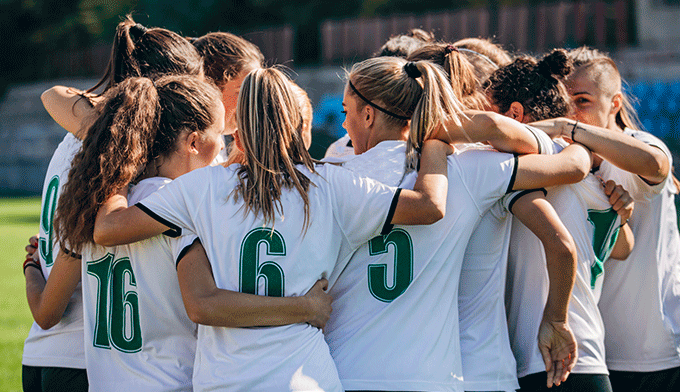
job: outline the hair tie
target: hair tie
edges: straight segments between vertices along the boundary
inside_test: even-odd
[[[455,52],[459,52],[458,48],[453,45],[449,44],[445,47],[445,53],[448,54],[455,51]]]
[[[414,78],[414,79],[419,77],[423,75],[422,74],[421,72],[418,68],[416,63],[414,62],[408,62],[404,65],[404,69],[406,73],[409,77]]]
[[[147,28],[139,23],[134,24],[136,25],[131,26],[129,30],[131,34],[136,39],[138,39],[145,34],[148,30]]]
[[[195,44],[198,39],[197,37],[191,37],[190,36],[189,41],[191,44]]]

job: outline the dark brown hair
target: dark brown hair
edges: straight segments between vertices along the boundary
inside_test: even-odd
[[[485,110],[488,106],[488,101],[485,95],[478,89],[479,83],[475,74],[473,67],[464,55],[457,50],[454,46],[446,43],[437,43],[425,45],[415,51],[406,59],[410,61],[428,60],[442,67],[447,74],[455,95],[467,109]]]
[[[75,156],[62,194],[59,200],[54,225],[61,247],[80,253],[84,244],[93,242],[94,223],[98,209],[109,197],[138,176],[140,168],[160,157],[166,156],[173,152],[179,135],[196,131],[202,133],[215,122],[214,114],[216,105],[220,104],[221,94],[215,86],[196,77],[187,75],[161,77],[154,82],[147,78],[128,78],[110,89],[103,95],[104,100],[95,107],[96,119],[89,129],[81,149]]]
[[[264,62],[264,57],[258,47],[245,39],[230,33],[222,32],[213,32],[192,40],[193,45],[203,58],[205,71],[206,76],[210,77],[220,87],[243,71],[248,66],[252,64],[259,66],[263,66]]]
[[[493,104],[497,105],[500,113],[506,113],[513,102],[519,102],[523,106],[525,115],[529,116],[535,121],[569,115],[570,109],[570,100],[565,87],[561,79],[570,74],[573,69],[572,61],[568,58],[566,50],[561,49],[555,49],[538,61],[528,56],[518,58],[510,64],[495,71],[485,83],[485,89]]]
[[[178,74],[201,75],[203,71],[203,63],[201,57],[189,41],[174,32],[161,28],[147,28],[133,20],[128,14],[117,27],[108,65],[104,74],[97,84],[86,91],[90,93],[104,85],[104,92],[128,77],[150,77],[168,74]]]

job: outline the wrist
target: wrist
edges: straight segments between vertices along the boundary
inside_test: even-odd
[[[30,267],[37,269],[41,274],[42,276],[42,270],[39,264],[33,260],[31,259],[26,259],[23,263],[23,271],[25,276],[27,268],[32,268]]]

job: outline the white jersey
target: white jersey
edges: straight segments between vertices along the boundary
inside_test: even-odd
[[[89,386],[94,391],[192,391],[191,383],[195,353],[197,327],[187,316],[181,296],[175,266],[183,250],[193,242],[196,236],[183,236],[179,238],[171,238],[161,235],[134,244],[112,247],[87,246],[83,253],[82,275],[85,319],[85,346]],[[131,188],[129,194],[129,201],[133,203],[167,185],[171,179],[156,177],[143,180]]]
[[[225,168],[220,166],[199,169],[180,177],[163,189],[138,204],[140,208],[168,226],[197,234],[206,250],[218,288],[268,296],[300,296],[305,294],[319,278],[330,276],[334,268],[342,269],[355,249],[381,232],[385,223],[391,220],[388,212],[395,197],[395,189],[355,175],[345,169],[329,164],[316,166],[317,174],[312,174],[303,166],[296,167],[315,184],[309,187],[309,225],[305,230],[303,202],[297,190],[284,190],[280,199],[281,207],[272,226],[265,226],[262,214],[245,214],[241,200],[235,200],[232,193],[238,185],[237,164]],[[259,328],[234,328],[199,326],[198,344],[193,382],[195,390],[246,390],[250,391],[309,390],[340,391],[342,387],[321,330],[306,324],[295,324],[286,326]]]
[[[354,156],[354,150],[349,135],[345,133],[345,135],[331,144],[327,149],[324,158],[326,160],[331,159],[345,159],[343,158]]]
[[[624,171],[605,161],[601,164],[599,172],[604,177],[614,180],[628,190],[635,202],[635,208],[629,223],[636,240],[634,249],[626,260],[614,260],[605,264],[606,276],[599,305],[607,332],[606,338],[607,362],[610,369],[619,371],[652,372],[680,366],[680,239],[678,234],[676,212],[674,201],[676,190],[670,175],[660,184],[650,186],[637,175]],[[645,132],[626,129],[625,133],[650,145],[660,148],[667,156],[672,167],[672,157],[666,145],[655,137]]]
[[[22,365],[41,367],[55,367],[85,369],[85,356],[83,346],[83,316],[81,286],[79,283],[70,299],[59,323],[47,330],[43,330],[34,322],[25,343],[22,361]],[[61,250],[53,232],[53,220],[58,200],[68,176],[73,158],[82,146],[82,142],[68,132],[63,140],[56,149],[50,161],[43,186],[38,248],[41,266],[44,277],[48,280],[55,258]]]
[[[598,290],[602,280],[602,264],[608,258],[618,234],[620,219],[609,203],[599,179],[590,174],[586,179],[576,184],[560,186],[548,189],[547,199],[553,206],[562,221],[573,237],[577,250],[578,260],[576,277],[568,312],[568,321],[578,343],[578,359],[572,373],[608,374],[605,359],[603,323],[597,306]],[[544,249],[539,239],[519,221],[513,218],[506,292],[506,304],[512,348],[517,360],[518,377],[545,371],[545,366],[538,348],[537,336],[547,298],[549,285]]]
[[[519,388],[516,363],[510,344],[505,307],[505,285],[512,218],[509,213],[515,201],[524,195],[534,191],[516,191],[505,196],[491,207],[484,215],[469,240],[463,261],[461,273],[458,302],[459,310],[461,348],[465,390],[484,391],[514,391]],[[532,127],[525,126],[537,138],[539,154],[554,154],[553,141],[542,131]],[[489,149],[486,145],[478,145],[471,148]],[[471,147],[462,145],[461,150]]]
[[[330,279],[330,294],[334,298],[332,315],[325,329],[326,336],[344,388],[348,390],[386,389],[391,390],[436,390],[463,391],[463,376],[458,335],[457,293],[460,270],[465,246],[474,227],[485,211],[510,189],[516,162],[512,155],[488,151],[470,151],[448,157],[449,184],[446,216],[437,223],[427,226],[397,226],[388,235],[375,237],[358,249],[337,279]],[[345,164],[362,174],[399,183],[404,164],[405,142],[391,142],[381,143]],[[409,173],[401,184],[408,189],[415,183],[415,173]],[[382,162],[393,162],[390,170]]]

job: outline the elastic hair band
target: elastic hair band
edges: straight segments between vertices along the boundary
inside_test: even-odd
[[[576,121],[573,126],[572,130],[571,131],[571,138],[574,143],[576,143],[575,139],[574,138],[574,134],[579,122],[580,121]]]
[[[415,79],[423,75],[422,74],[421,72],[418,68],[415,62],[408,62],[404,65],[404,69],[407,75],[412,78]]]
[[[134,40],[137,40],[141,38],[148,30],[146,27],[139,23],[137,23],[129,28],[130,32],[134,37]]]
[[[410,120],[411,118],[412,117],[401,116],[391,112],[375,104],[369,100],[359,93],[359,92],[349,79],[348,84],[350,87],[357,95],[360,98],[365,102],[376,109],[386,114],[402,120]]]
[[[195,44],[198,39],[197,37],[191,37],[188,39],[191,44]]]
[[[500,68],[497,64],[488,57],[482,54],[472,50],[464,48],[458,48],[459,53],[460,52],[464,52],[473,54],[478,56],[486,61],[497,69]]]
[[[459,52],[459,49],[453,45],[450,44],[445,47],[445,53],[448,54],[452,52]]]

